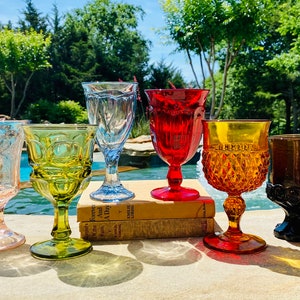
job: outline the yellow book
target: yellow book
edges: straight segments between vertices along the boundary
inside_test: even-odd
[[[123,201],[119,203],[104,203],[100,201],[92,200],[89,194],[99,188],[102,182],[96,181],[90,182],[89,186],[82,194],[77,205],[77,222],[91,222],[117,220],[136,220],[190,218],[210,218],[215,216],[215,205],[214,201],[204,189],[201,185],[197,179],[184,180],[182,186],[198,189],[200,196],[197,200],[191,201],[167,201],[157,200],[151,197],[150,193],[152,189],[159,187],[166,186],[167,180],[121,181],[124,186],[135,193],[135,198],[127,201]]]
[[[214,218],[187,218],[183,219],[167,219],[145,220],[108,221],[92,222],[79,222],[79,229],[81,238],[91,241],[111,241],[126,240],[147,239],[170,238],[199,237],[206,235],[206,234],[214,232]]]

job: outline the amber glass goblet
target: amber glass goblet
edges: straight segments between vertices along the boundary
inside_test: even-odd
[[[24,142],[24,135],[21,122],[17,121],[0,121],[0,250],[7,250],[22,245],[25,241],[25,237],[21,234],[15,232],[8,228],[4,220],[4,209],[9,200],[18,194],[20,182],[20,163],[22,147]]]
[[[251,253],[263,250],[266,246],[266,242],[261,238],[257,236],[243,233],[240,228],[240,219],[246,208],[245,202],[241,196],[242,193],[254,190],[263,184],[266,178],[268,171],[269,161],[268,138],[268,130],[270,125],[270,121],[260,120],[208,120],[203,122],[203,144],[202,161],[204,174],[209,184],[218,190],[226,192],[228,195],[223,205],[229,220],[229,227],[224,233],[212,234],[204,237],[204,243],[207,247],[225,252],[236,253],[240,254],[247,253]]]
[[[91,243],[78,238],[70,238],[71,232],[68,217],[68,211],[69,205],[74,198],[79,195],[87,186],[91,178],[91,174],[92,158],[94,146],[94,140],[97,127],[92,125],[40,124],[23,126],[27,145],[28,157],[32,170],[30,177],[33,188],[53,204],[54,208],[54,222],[52,232],[52,239],[33,244],[30,249],[33,256],[44,259],[61,259],[73,257],[88,253],[92,248]]]
[[[194,200],[200,197],[198,190],[181,186],[183,179],[181,166],[192,158],[199,146],[202,135],[202,119],[204,119],[205,111],[204,107],[209,90],[197,89],[156,89],[152,90],[144,90],[149,100],[150,128],[153,146],[160,158],[169,165],[167,177],[169,186],[157,188],[151,191],[152,198],[169,201],[185,201]]]

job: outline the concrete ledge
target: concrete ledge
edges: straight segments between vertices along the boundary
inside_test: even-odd
[[[120,156],[119,165],[122,166],[132,166],[140,168],[152,167],[156,167],[167,166],[167,165],[157,154],[152,143],[150,135],[143,135],[133,139],[128,139],[124,145],[122,152]],[[198,150],[195,154],[186,164],[195,164],[199,161],[200,157],[200,146]]]
[[[5,215],[6,223],[13,229],[26,235],[27,241],[23,246],[12,250],[0,252],[0,279],[1,299],[51,299],[55,298],[68,299],[152,299],[264,299],[299,299],[300,291],[300,243],[289,243],[283,240],[276,239],[273,235],[274,226],[283,220],[284,213],[281,209],[273,210],[244,212],[242,223],[242,231],[259,235],[267,241],[268,247],[265,251],[257,254],[238,256],[211,251],[204,247],[201,238],[170,240],[151,240],[113,243],[105,242],[94,244],[94,250],[89,254],[80,258],[62,261],[51,262],[34,259],[29,252],[29,248],[32,243],[50,238],[53,216],[21,215]],[[227,228],[227,219],[225,213],[217,213],[215,219],[220,227]],[[76,222],[76,216],[70,216],[70,222],[74,237],[79,237],[78,226]]]

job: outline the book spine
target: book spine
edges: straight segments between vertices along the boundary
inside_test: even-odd
[[[116,203],[111,204],[99,203],[88,205],[77,205],[77,222],[84,222],[86,221],[91,222],[115,220],[138,220],[159,219],[182,218],[209,218],[215,216],[215,204],[213,198],[205,198],[201,200],[182,202],[173,202],[167,203],[167,200],[163,203],[153,202],[141,202],[135,203],[134,201],[130,201],[116,204]]]
[[[210,233],[214,232],[214,218],[192,218],[190,219],[170,219],[148,220],[113,221],[93,222],[79,222],[79,229],[81,238],[91,241],[115,241],[126,240],[143,239],[166,238],[200,237]]]

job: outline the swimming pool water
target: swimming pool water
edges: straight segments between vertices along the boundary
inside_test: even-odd
[[[14,198],[10,200],[6,206],[5,211],[6,214],[28,214],[49,215],[53,215],[53,207],[51,203],[40,195],[32,188],[28,188],[20,191]],[[223,203],[227,195],[226,193],[218,191],[209,185],[203,175],[201,163],[200,162],[196,165],[186,165],[182,166],[183,179],[193,179],[198,178],[200,182],[206,190],[212,197],[215,201],[216,211],[220,212],[224,211],[223,207]],[[278,206],[267,198],[265,191],[266,183],[264,183],[261,187],[254,191],[242,194],[246,202],[246,210],[258,210],[280,208]],[[167,165],[162,167],[158,167],[141,169],[119,173],[121,180],[154,180],[165,179],[167,174],[168,169]],[[20,175],[21,181],[29,181],[31,169],[28,163],[27,155],[23,154],[21,161],[21,173]],[[76,215],[76,207],[79,197],[71,202],[69,212],[70,215]],[[94,162],[92,168],[95,170],[103,169],[105,166],[104,162]],[[92,180],[103,180],[103,176],[92,177]]]

